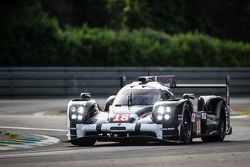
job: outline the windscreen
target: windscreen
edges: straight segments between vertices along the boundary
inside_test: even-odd
[[[126,105],[130,106],[137,105],[152,105],[156,102],[160,100],[161,96],[161,94],[160,90],[156,89],[151,89],[143,88],[141,89],[122,89],[117,95],[114,101],[114,105],[117,106],[122,105],[120,106]]]

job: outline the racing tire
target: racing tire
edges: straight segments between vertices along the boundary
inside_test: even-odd
[[[86,138],[82,139],[78,139],[72,140],[70,141],[72,145],[79,146],[93,146],[96,142],[96,140],[91,138]]]
[[[182,114],[183,118],[181,124],[179,126],[180,132],[179,137],[180,135],[180,142],[181,140],[184,144],[188,144],[192,143],[192,125],[191,118],[192,114],[191,107],[188,103],[185,103],[183,107]]]
[[[217,103],[216,109],[216,113],[219,113],[219,122],[218,131],[218,135],[211,136],[207,136],[201,137],[202,141],[205,142],[222,142],[224,140],[226,133],[226,117],[225,112],[224,110],[225,106],[223,102],[224,101],[221,101]]]

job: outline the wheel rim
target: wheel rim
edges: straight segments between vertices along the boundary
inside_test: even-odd
[[[191,124],[190,119],[191,117],[188,111],[186,110],[184,111],[183,124],[184,132],[186,140],[190,140],[191,136]]]

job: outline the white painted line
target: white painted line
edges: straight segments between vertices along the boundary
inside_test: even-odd
[[[66,130],[64,129],[53,129],[41,128],[37,128],[23,127],[18,127],[4,126],[0,126],[0,130],[1,128],[4,129],[11,129],[26,130],[30,130],[45,131],[51,131],[62,132],[66,132]]]
[[[58,143],[60,140],[56,138],[44,135],[38,135],[32,134],[36,136],[45,138],[46,139],[39,141],[41,142],[33,143],[29,144],[32,146],[34,146],[32,145],[37,146],[49,145],[53,144]]]

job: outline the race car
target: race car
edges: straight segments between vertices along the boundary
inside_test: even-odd
[[[227,75],[225,84],[176,84],[174,75],[167,75],[165,76],[144,76],[140,77],[135,81],[122,87],[117,94],[109,97],[106,101],[103,111],[92,97],[90,93],[81,93],[80,98],[71,100],[68,104],[67,109],[67,135],[68,139],[73,145],[86,146],[90,146],[94,145],[96,141],[111,141],[129,143],[138,143],[151,141],[160,142],[192,143],[192,138],[200,138],[205,142],[216,142],[223,141],[226,135],[232,134],[232,128],[230,125],[230,106],[229,83],[230,79]],[[171,90],[177,88],[226,88],[226,94],[225,98],[214,95],[206,95],[198,97],[197,107],[194,107],[195,94],[183,94],[183,98],[176,98]]]

